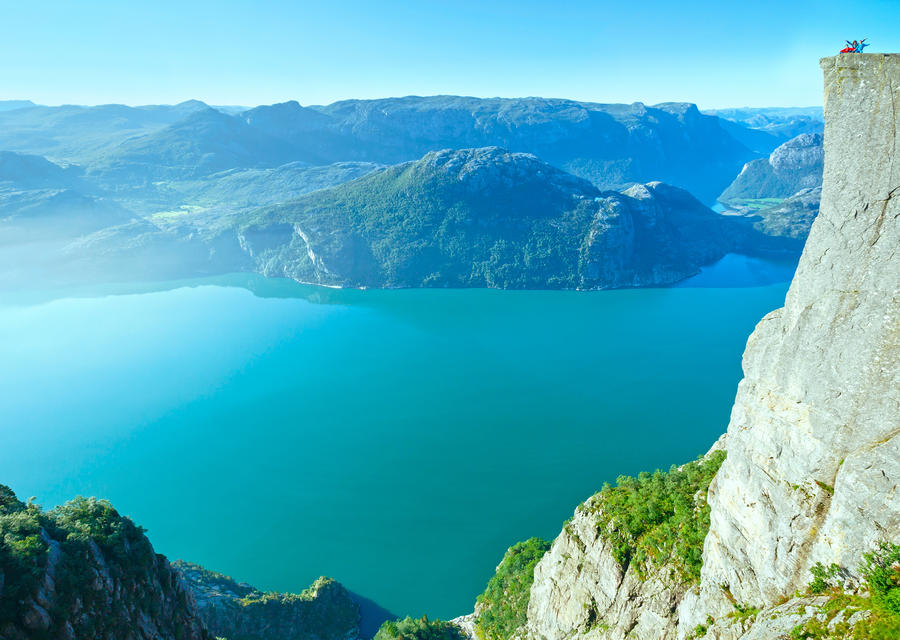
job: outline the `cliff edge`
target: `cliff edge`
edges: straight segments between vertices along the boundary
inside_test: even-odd
[[[739,601],[771,602],[805,585],[813,562],[836,563],[852,572],[863,553],[884,537],[900,543],[900,373],[900,259],[897,254],[900,243],[900,55],[854,54],[822,59],[825,80],[825,170],[820,214],[814,224],[783,307],[764,317],[750,337],[743,359],[744,379],[740,383],[727,434],[728,457],[710,488],[711,526],[704,550],[703,583],[726,584]]]
[[[852,54],[822,59],[825,81],[825,167],[821,206],[783,307],[765,316],[750,337],[743,358],[744,378],[739,385],[727,433],[699,465],[708,465],[720,448],[728,454],[707,487],[678,479],[691,473],[690,466],[620,480],[581,505],[534,570],[527,615],[519,636],[544,640],[653,638],[682,640],[703,637],[720,640],[789,638],[900,637],[900,628],[900,530],[900,213],[900,54]],[[657,518],[653,529],[633,527],[634,515],[644,511]],[[680,502],[672,502],[670,486],[690,489]],[[702,564],[696,573],[689,570],[702,547]]]

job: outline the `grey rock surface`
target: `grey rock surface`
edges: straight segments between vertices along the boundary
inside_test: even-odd
[[[768,603],[805,585],[811,564],[836,562],[853,571],[863,553],[881,537],[900,542],[900,455],[900,364],[900,261],[896,255],[900,242],[900,161],[897,156],[900,103],[900,55],[867,55],[828,57],[821,62],[825,72],[826,158],[821,210],[812,230],[783,308],[768,314],[750,337],[743,361],[744,372],[728,429],[728,458],[710,488],[711,528],[705,544],[703,579],[706,588],[725,583],[739,601]]]
[[[614,557],[610,545],[599,534],[596,515],[590,513],[590,500],[578,509],[537,566],[528,609],[528,636],[537,639],[569,638],[573,635],[621,640],[625,638],[651,638],[665,640],[676,637],[677,606],[687,590],[687,585],[671,577],[666,566],[641,578],[631,566],[624,572]]]

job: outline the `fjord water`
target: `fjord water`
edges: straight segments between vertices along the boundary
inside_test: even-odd
[[[145,528],[159,553],[200,563],[265,589],[299,590],[324,573],[399,615],[455,616],[469,611],[507,546],[533,535],[553,538],[578,502],[615,477],[689,460],[704,452],[724,429],[740,374],[740,356],[751,329],[767,311],[782,305],[791,269],[733,257],[719,266],[747,287],[715,289],[722,273],[708,269],[691,287],[595,292],[456,290],[340,291],[245,275],[154,285],[110,286],[41,293],[0,293],[0,481],[50,507],[78,494],[103,496]]]

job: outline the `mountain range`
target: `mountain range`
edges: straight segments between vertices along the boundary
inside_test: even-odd
[[[703,217],[706,248],[673,225],[660,224],[642,236],[641,213],[649,200],[666,212],[665,220],[695,220],[701,202],[712,203],[746,164],[761,155],[741,142],[752,138],[757,148],[774,149],[797,116],[766,111],[764,120],[730,121],[683,103],[609,105],[540,98],[499,99],[435,96],[348,101],[309,107],[290,102],[248,109],[212,108],[199,101],[138,107],[118,105],[49,107],[18,103],[0,112],[0,243],[0,278],[15,280],[26,270],[101,277],[103,270],[136,277],[171,277],[249,269],[313,282],[358,286],[484,286],[595,287],[660,285],[683,278],[729,251],[742,248],[781,250],[786,247],[758,242],[770,231],[760,226],[752,239],[736,220]],[[470,176],[451,185],[447,173],[437,169],[436,158],[480,167],[476,191]],[[285,231],[292,225],[308,234],[310,246]],[[645,184],[643,200],[619,192]],[[454,215],[479,222],[471,228],[452,224]],[[386,246],[404,236],[416,242],[387,251]],[[22,240],[44,244],[40,251],[23,250]],[[475,243],[465,251],[454,250],[453,243]]]

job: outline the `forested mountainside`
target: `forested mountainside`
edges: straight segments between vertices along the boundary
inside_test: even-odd
[[[671,283],[690,275],[735,247],[745,231],[730,220],[711,212],[685,191],[657,183],[636,186],[622,193],[604,192],[531,156],[493,148],[433,152],[416,162],[392,167],[330,190],[313,193],[292,202],[259,211],[240,220],[240,241],[263,274],[293,277],[301,281],[341,286],[390,287],[428,286],[522,288],[602,288]]]
[[[113,272],[141,276],[143,268],[176,276],[247,270],[309,283],[348,287],[462,287],[588,289],[666,285],[682,280],[731,251],[756,252],[784,249],[781,244],[739,217],[717,215],[683,190],[660,183],[633,186],[621,193],[601,190],[532,156],[493,147],[429,153],[419,161],[381,168],[331,188],[316,190],[284,203],[223,216],[156,215],[151,220],[137,219],[79,238],[66,245],[62,253],[67,273]],[[342,165],[341,172],[356,171],[357,165]]]
[[[597,288],[666,285],[691,275],[729,251],[796,251],[807,212],[781,208],[782,223],[755,226],[732,216],[722,220],[699,213],[756,154],[737,138],[775,134],[701,113],[689,103],[610,105],[546,99],[490,99],[437,96],[345,101],[325,106],[302,107],[292,102],[239,111],[215,109],[195,100],[172,106],[46,107],[22,104],[0,112],[0,199],[0,283],[188,277],[246,270],[341,286],[457,286]],[[435,158],[467,156],[482,158],[477,185],[428,168]],[[534,158],[511,172],[503,170],[501,158]],[[387,252],[386,245],[401,236],[412,243]],[[796,241],[771,241],[789,226]],[[310,229],[310,246],[289,228]],[[537,189],[547,192],[533,200],[521,196]],[[462,250],[459,242],[476,242]]]

